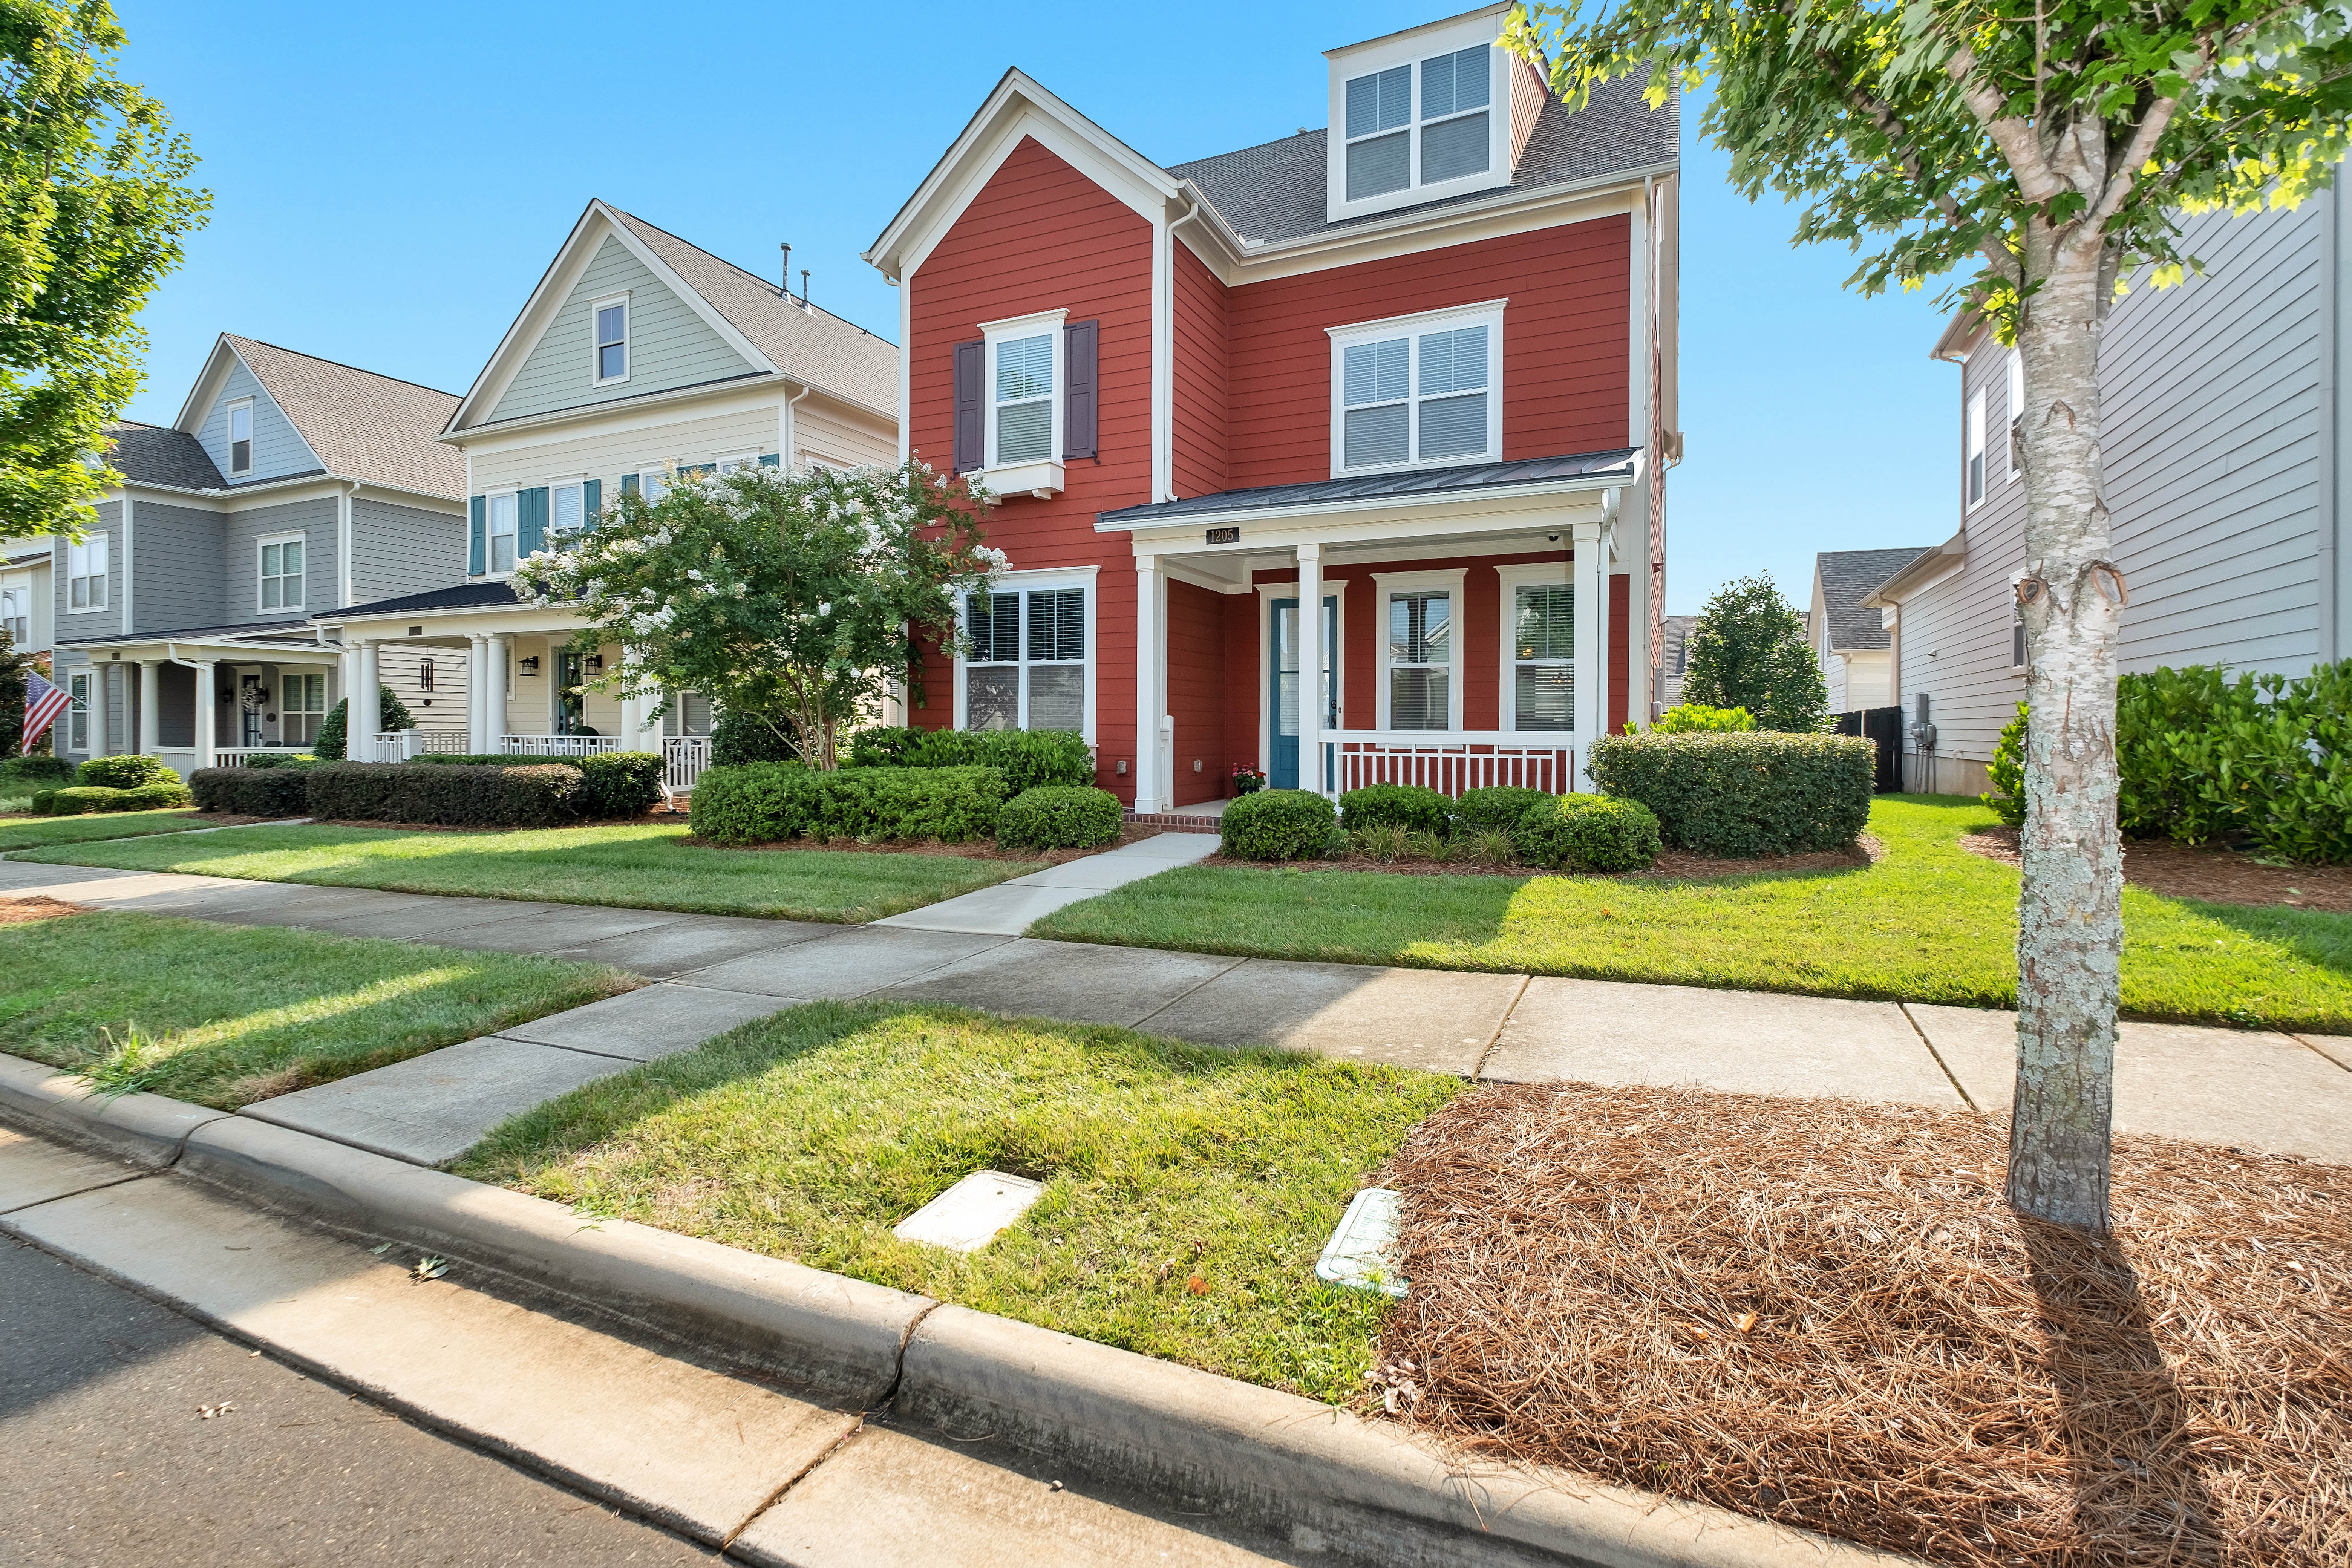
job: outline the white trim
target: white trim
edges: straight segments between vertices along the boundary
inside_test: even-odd
[[[1324,329],[1329,341],[1328,398],[1331,478],[1350,478],[1416,468],[1494,463],[1502,459],[1505,313],[1506,300]],[[1486,402],[1486,441],[1481,452],[1438,458],[1422,458],[1420,409],[1429,395],[1423,391],[1422,345],[1427,333],[1486,327],[1488,336],[1485,395]],[[1345,358],[1348,348],[1401,338],[1407,343],[1406,422],[1408,452],[1402,461],[1350,467],[1345,464]]]
[[[1626,489],[1640,482],[1639,458],[1629,468],[1573,478],[1483,487],[1454,492],[1391,494],[1342,500],[1319,500],[1140,522],[1104,521],[1106,514],[1097,514],[1096,531],[1109,533],[1125,532],[1139,540],[1164,533],[1171,542],[1150,546],[1155,550],[1181,548],[1191,553],[1211,553],[1218,548],[1192,545],[1188,540],[1208,527],[1241,526],[1300,519],[1328,519],[1339,524],[1350,518],[1384,512],[1417,510],[1434,520],[1462,516],[1475,522],[1491,515],[1499,502],[1577,495]],[[1287,542],[1253,537],[1244,543],[1223,548],[1231,553],[1264,553],[1290,548]],[[1557,523],[1531,511],[1528,527],[1556,532]]]
[[[1086,650],[1081,663],[1083,695],[1083,735],[1089,745],[1097,744],[1097,693],[1100,650],[1098,635],[1099,565],[1079,567],[1008,571],[998,574],[991,584],[992,593],[1076,588],[1083,590],[1083,634]],[[959,652],[953,661],[952,728],[967,730],[966,655]],[[1031,662],[1027,658],[1027,620],[1025,607],[1019,620],[1022,658],[1013,668],[1025,670]],[[959,637],[965,631],[968,594],[958,594],[955,609]],[[1025,725],[1027,697],[1025,679],[1017,686],[1017,709]]]
[[[93,577],[100,583],[101,591],[110,594],[111,544],[112,531],[104,527],[88,531],[81,541],[61,540],[61,545],[67,556],[65,577],[64,606],[66,615],[96,615],[118,608],[110,603],[77,606],[72,604],[72,586],[75,582]],[[108,557],[106,565],[96,573],[74,571],[73,551],[84,549],[93,541],[98,542]]]
[[[353,551],[355,535],[355,525],[353,503],[357,487],[353,484],[346,487],[337,498],[337,537],[338,599],[341,604],[352,604],[357,600],[354,584]]]
[[[1467,614],[1465,582],[1467,567],[1402,573],[1376,573],[1371,575],[1374,586],[1376,663],[1376,728],[1385,732],[1392,728],[1391,688],[1391,650],[1387,630],[1390,620],[1390,603],[1394,595],[1445,592],[1449,595],[1448,678],[1449,696],[1446,732],[1464,730],[1465,686],[1464,656]]]
[[[983,334],[982,397],[983,417],[983,482],[999,494],[1049,490],[1056,493],[1063,488],[1062,452],[1067,374],[1065,330],[1068,313],[1065,308],[979,324]],[[997,354],[1003,344],[1041,337],[1047,339],[1050,357],[1049,389],[1044,399],[1048,407],[1049,430],[1046,453],[1009,464],[999,459],[998,440]],[[1013,400],[1016,405],[1038,401],[1033,397]]]
[[[1157,500],[1173,500],[1173,314],[1175,234],[1163,211],[1152,223],[1151,355],[1150,369],[1150,495]],[[1097,395],[1099,415],[1100,393],[1098,381]]]
[[[1556,563],[1540,563],[1497,566],[1498,590],[1498,642],[1500,653],[1498,724],[1501,731],[1536,736],[1574,734],[1572,704],[1570,730],[1519,731],[1517,727],[1515,642],[1513,637],[1517,589],[1528,586],[1574,586],[1570,563],[1564,559]],[[1572,642],[1569,667],[1575,668]]]
[[[135,626],[135,616],[133,608],[135,553],[133,534],[134,518],[134,503],[127,494],[121,498],[120,518],[124,545],[122,553],[123,588],[121,595],[120,630],[124,635],[131,635]]]
[[[1497,45],[1506,7],[1492,6],[1462,17],[1449,18],[1400,34],[1328,52],[1328,112],[1327,140],[1327,219],[1332,223],[1508,185],[1512,177],[1510,56]],[[1482,107],[1426,120],[1423,61],[1483,46],[1487,71],[1486,101]],[[1422,177],[1423,144],[1429,125],[1446,123],[1480,111],[1487,120],[1487,157],[1485,168],[1444,180],[1425,183]],[[1348,133],[1348,84],[1400,67],[1407,69],[1407,115],[1402,125],[1352,138]],[[1347,195],[1347,151],[1351,144],[1401,133],[1406,137],[1408,180],[1395,190],[1352,199]]]
[[[309,559],[306,530],[294,530],[257,536],[254,540],[256,575],[256,596],[254,601],[257,616],[269,609],[306,610]],[[265,605],[262,585],[271,575],[262,570],[265,551],[270,546],[281,546],[289,542],[301,545],[303,557],[301,570],[295,574],[298,602],[272,606]],[[284,572],[281,553],[281,571],[274,575],[282,584],[289,574]]]
[[[761,453],[756,450],[730,453],[713,458],[714,474],[723,476],[735,468],[757,466]]]
[[[2008,401],[2007,416],[2004,422],[2006,463],[2009,479],[2013,482],[2022,479],[2024,472],[2017,460],[2018,445],[2021,437],[2021,425],[2023,397],[2022,365],[2021,352],[2013,346],[2009,352],[2006,387]]]
[[[521,557],[520,547],[520,486],[509,485],[484,492],[485,569],[478,580],[510,577]],[[497,565],[494,542],[499,536],[496,528],[496,503],[500,498],[509,501],[513,509],[513,531],[508,536],[514,540],[515,561],[502,570]]]
[[[907,415],[911,396],[911,367],[913,275],[911,269],[907,275],[895,279],[898,294],[898,407],[901,413],[895,422],[897,432],[897,460],[903,465],[911,455],[911,420]]]
[[[1988,499],[1991,490],[1989,446],[1987,391],[1980,384],[1964,407],[1963,474],[1964,513],[1974,510]],[[1982,465],[1976,472],[1971,472],[1972,466]]]
[[[633,311],[631,290],[623,291],[589,301],[588,319],[591,353],[590,385],[597,388],[625,384],[631,380],[634,369]],[[607,377],[601,374],[604,344],[598,324],[601,311],[618,304],[622,311],[621,345],[624,369],[619,375]]]

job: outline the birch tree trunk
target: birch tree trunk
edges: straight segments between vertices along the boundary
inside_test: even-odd
[[[2115,742],[2116,649],[2125,586],[2110,561],[2110,521],[2102,499],[2099,343],[2111,288],[2099,243],[2055,234],[2038,219],[2028,227],[2026,270],[2042,285],[2026,297],[2017,337],[2025,389],[2021,434],[2026,468],[2025,577],[2017,589],[2028,631],[2031,667],[2019,937],[2018,1056],[2007,1198],[2021,1214],[2098,1233],[2107,1228],[2112,1079],[2119,983],[2122,870],[2116,814],[2118,778]]]

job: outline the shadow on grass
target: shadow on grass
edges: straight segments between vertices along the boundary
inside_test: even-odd
[[[2280,949],[2303,963],[2340,974],[2352,975],[2352,915],[2323,911],[2176,900],[2197,915]]]

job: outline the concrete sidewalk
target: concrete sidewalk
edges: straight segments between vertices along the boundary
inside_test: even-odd
[[[874,922],[878,925],[908,929],[1019,935],[1034,921],[1066,906],[1181,865],[1194,863],[1217,850],[1221,841],[1216,834],[1168,832]]]
[[[1121,1025],[1212,1045],[1272,1045],[1490,1080],[1699,1085],[1731,1092],[1847,1098],[1999,1112],[2010,1102],[2015,1015],[1998,1011],[1549,977],[1287,962],[1026,940],[1000,930],[929,929],[898,921],[835,926],[583,906],[462,899],[0,861],[0,893],[41,894],[94,906],[604,961],[656,978],[660,984],[363,1075],[262,1102],[241,1113],[425,1165],[446,1163],[506,1117],[635,1063],[685,1049],[739,1024],[803,1001],[879,997],[961,1004],[1008,1015]],[[2352,1163],[2352,1039],[2126,1023],[2118,1042],[2116,1128]]]

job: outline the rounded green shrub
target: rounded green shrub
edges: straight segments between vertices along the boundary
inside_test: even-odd
[[[1721,708],[1696,702],[1686,702],[1664,710],[1647,731],[1654,733],[1751,732],[1757,728],[1754,718],[1745,707]]]
[[[1657,816],[1639,802],[1599,795],[1575,795],[1549,798],[1530,808],[1513,835],[1522,858],[1552,870],[1564,868],[1597,872],[1619,872],[1642,868],[1653,863],[1663,847]]]
[[[1466,790],[1454,804],[1454,831],[1465,834],[1490,831],[1511,832],[1534,805],[1552,798],[1547,792],[1528,787],[1502,785]]]
[[[126,809],[120,804],[131,792],[108,786],[79,784],[56,790],[37,793],[33,797],[33,808],[36,812],[55,816],[70,816]]]
[[[1979,798],[2008,826],[2021,828],[2026,812],[2023,784],[2023,761],[2029,721],[2029,705],[2021,701],[2014,716],[2002,730],[1987,772],[1991,788]]]
[[[1116,842],[1121,832],[1122,812],[1117,797],[1105,790],[1080,786],[1040,786],[1023,791],[1003,806],[997,820],[997,842],[1002,848],[1090,848]]]
[[[143,785],[122,792],[124,798],[114,809],[134,811],[184,808],[194,805],[191,788],[175,779],[172,783]]]
[[[1395,826],[1405,829],[1443,834],[1447,831],[1453,803],[1438,791],[1420,786],[1394,784],[1371,784],[1344,793],[1339,798],[1339,824],[1350,833],[1372,826]]]
[[[1335,837],[1343,854],[1348,847],[1345,834],[1339,829],[1332,802],[1316,793],[1293,789],[1271,789],[1252,793],[1229,804],[1221,820],[1222,849],[1228,856],[1249,860],[1287,860],[1328,854]]]
[[[178,774],[158,756],[131,754],[94,757],[81,763],[75,775],[76,784],[122,790],[135,789],[145,785],[181,783]]]

